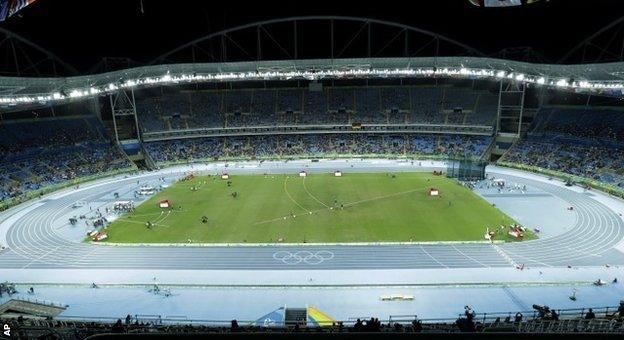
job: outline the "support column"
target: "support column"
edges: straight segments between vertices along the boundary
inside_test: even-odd
[[[515,135],[516,137],[520,137],[522,130],[522,125],[524,109],[524,102],[526,89],[526,85],[522,83],[512,82],[505,82],[504,80],[500,82],[499,93],[499,100],[497,112],[497,118],[496,133],[499,134]]]

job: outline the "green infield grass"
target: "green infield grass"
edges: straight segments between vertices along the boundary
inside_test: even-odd
[[[303,178],[296,175],[242,175],[230,177],[231,186],[227,186],[227,181],[215,176],[198,177],[189,181],[179,181],[139,205],[134,212],[121,216],[108,227],[108,242],[127,243],[257,243],[377,242],[464,241],[484,240],[485,229],[515,222],[489,203],[454,180],[426,173],[370,173],[354,174],[348,173],[339,178],[329,174],[313,174]],[[173,204],[171,209],[161,209],[157,203],[167,199]],[[427,195],[430,188],[438,188],[441,195],[437,197]],[[499,235],[494,239],[510,241],[508,235]],[[528,232],[525,239],[535,237]],[[148,220],[152,225],[151,229],[146,226]]]

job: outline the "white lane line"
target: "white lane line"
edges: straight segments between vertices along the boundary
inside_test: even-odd
[[[573,238],[560,238],[556,243],[545,239],[534,241],[528,241],[525,245],[518,244],[515,248],[513,244],[501,246],[506,249],[509,245],[511,250],[515,249],[519,251],[517,255],[512,251],[508,251],[509,255],[519,258],[525,258],[536,263],[541,263],[532,258],[539,258],[544,261],[552,263],[555,259],[566,258],[570,261],[587,256],[573,256],[575,252],[582,254],[596,254],[613,242],[617,243],[622,235],[622,219],[613,220],[612,211],[598,205],[589,205],[587,201],[580,201],[578,196],[566,195],[568,202],[573,202],[574,207],[583,205],[583,210],[579,209],[578,213],[583,215],[572,231],[577,235]],[[45,235],[45,239],[41,240],[36,236],[36,245],[48,245],[51,240],[58,245],[58,240]],[[115,262],[127,259],[124,255],[133,256],[130,253],[112,252]],[[43,254],[40,258],[45,257],[46,263],[59,254]],[[20,241],[28,242],[27,238],[31,238],[35,236],[29,233],[30,237],[22,233]],[[560,197],[565,196],[561,189],[556,196]],[[171,254],[164,251],[163,256]],[[36,250],[45,251],[46,249],[39,248]],[[602,215],[607,211],[610,215]],[[45,230],[37,230],[48,234]],[[565,251],[561,253],[561,246]],[[35,254],[29,253],[31,258]],[[212,267],[216,264],[208,264]],[[542,258],[541,253],[545,254]],[[437,258],[442,259],[439,255]]]
[[[466,254],[460,250],[454,245],[451,245],[454,250],[455,250],[463,256],[464,256],[469,259],[475,262],[484,267],[491,267],[483,263],[470,256]]]
[[[423,246],[421,244],[420,248],[425,254],[441,266],[447,268],[449,267],[445,265],[439,261],[425,250]]]
[[[51,253],[57,250],[60,246],[58,246],[52,249],[40,256],[35,259],[34,259],[20,269],[24,269],[31,265],[33,263],[40,260],[41,259]]]
[[[510,263],[512,267],[517,268],[518,266],[516,262],[508,255],[497,245],[496,244],[492,244],[492,246],[496,251],[498,253],[508,262]]]

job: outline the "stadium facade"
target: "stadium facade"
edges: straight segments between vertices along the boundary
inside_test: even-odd
[[[327,171],[327,166],[374,168],[379,159],[386,161],[377,171],[398,170],[405,164],[429,161],[425,169],[455,172],[455,164],[465,166],[453,176],[473,181],[483,180],[486,162],[518,187],[529,186],[529,197],[546,200],[558,208],[575,208],[576,220],[560,213],[556,218],[574,226],[569,233],[520,244],[435,245],[406,244],[409,253],[377,245],[365,245],[368,252],[393,261],[392,266],[405,269],[497,269],[485,277],[492,282],[497,274],[513,277],[526,266],[551,269],[556,282],[579,278],[563,272],[566,266],[590,267],[580,275],[584,283],[589,275],[606,272],[596,258],[620,265],[624,259],[617,247],[623,235],[620,207],[607,195],[587,193],[591,187],[624,198],[624,113],[619,102],[623,95],[622,62],[574,65],[533,63],[485,57],[473,49],[464,49],[471,56],[453,57],[442,56],[334,58],[333,44],[331,56],[319,59],[301,59],[167,63],[169,57],[194,44],[187,44],[155,60],[151,65],[87,75],[60,77],[0,77],[0,148],[2,155],[0,174],[1,221],[8,226],[2,230],[0,262],[5,268],[47,270],[120,269],[110,284],[145,284],[147,273],[134,277],[123,270],[186,268],[190,271],[238,269],[251,278],[255,269],[280,271],[289,260],[312,261],[318,270],[348,270],[354,265],[377,270],[388,265],[371,258],[359,258],[338,244],[314,253],[293,248],[253,250],[254,264],[238,254],[242,248],[184,248],[175,250],[141,246],[122,250],[65,240],[81,238],[45,222],[47,216],[60,216],[69,207],[87,213],[88,198],[96,195],[95,202],[132,191],[135,180],[172,180],[191,171],[243,172],[266,161],[271,171],[300,171],[304,166],[314,170],[315,162],[339,160],[346,163],[322,163],[316,171]],[[601,322],[582,322],[586,309],[568,311],[569,322],[554,320],[550,311],[515,321],[509,313],[483,318],[480,330],[545,331],[593,330],[609,332],[621,326],[622,312],[615,306],[596,310]],[[458,331],[463,324],[430,321],[432,330]],[[393,321],[410,328],[414,332],[424,325],[404,316]],[[142,331],[137,314],[124,325],[120,323],[101,327],[130,330],[130,320]],[[291,286],[311,284],[304,279],[299,277],[292,280]],[[459,318],[470,324],[475,317],[468,311]],[[342,18],[358,22],[389,24],[368,19]],[[492,197],[497,193],[487,186],[480,195]],[[59,326],[62,330],[85,326],[72,323]],[[213,34],[209,39],[225,37],[230,31]],[[436,40],[467,47],[436,35]],[[567,183],[548,183],[548,177],[560,179]],[[30,332],[38,332],[39,321],[34,321]],[[305,309],[307,314],[323,315],[317,310]],[[564,188],[579,183],[578,192]],[[153,278],[155,294],[163,294]],[[333,20],[339,17],[317,17],[313,20]],[[100,273],[86,277],[107,280]],[[301,22],[309,19],[293,18],[284,22]],[[255,29],[273,22],[245,26]],[[381,330],[371,321],[369,331]],[[392,24],[408,32],[416,29]],[[226,168],[238,162],[241,168]],[[353,319],[347,326],[359,327]],[[513,268],[513,275],[501,270]],[[110,185],[111,193],[100,187]],[[55,281],[44,274],[41,279]]]
[[[539,143],[565,138],[554,134],[556,120],[567,126],[593,112],[595,124],[610,124],[611,132],[597,126],[600,141],[584,142],[586,146],[617,147],[622,130],[617,106],[610,106],[622,94],[616,71],[621,63],[589,65],[544,65],[477,57],[409,58],[309,60],[154,65],[86,76],[62,78],[0,78],[6,91],[2,98],[4,127],[21,126],[14,118],[56,119],[88,113],[90,130],[108,130],[108,135],[140,167],[155,168],[159,163],[226,158],[262,158],[284,156],[320,156],[385,154],[406,157],[417,155],[435,156],[437,152],[448,153],[466,141],[475,153],[465,152],[460,157],[496,160],[513,145],[525,147],[527,136]],[[589,181],[578,176],[577,180],[617,193],[621,185],[616,164],[608,164],[606,175],[596,174]],[[186,148],[196,142],[203,146],[204,154],[163,158],[154,148]],[[344,138],[333,142],[342,145],[343,151],[326,149],[310,150],[305,145],[314,144],[321,135]],[[541,171],[558,170],[532,162],[508,162],[513,157],[511,153],[502,159],[509,165],[527,167]],[[372,136],[376,149],[349,150],[345,146],[359,143]],[[424,151],[418,144],[433,143],[437,151]],[[268,143],[264,150],[252,150],[247,146]],[[586,108],[587,101],[598,102],[590,109]],[[578,175],[584,172],[575,170],[566,174]],[[465,141],[447,140],[450,135]],[[80,124],[68,119],[78,130]]]

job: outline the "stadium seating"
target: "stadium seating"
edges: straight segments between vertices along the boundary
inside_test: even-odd
[[[142,132],[210,128],[288,125],[330,124],[412,124],[493,125],[498,103],[497,96],[486,91],[446,86],[371,86],[367,87],[327,87],[317,92],[297,88],[191,91],[162,94],[158,96],[137,96],[138,117]],[[131,167],[130,163],[111,142],[102,123],[96,116],[72,116],[65,117],[1,121],[0,130],[0,197],[2,201],[15,197],[24,197],[25,193],[78,178]],[[247,158],[312,157],[346,155],[352,156],[371,155],[482,158],[492,141],[492,137],[434,134],[380,133],[359,134],[347,132],[343,134],[295,134],[198,138],[147,142],[143,145],[149,156],[158,164],[174,163],[225,158]],[[567,107],[544,107],[539,110],[526,137],[515,143],[500,159],[504,162],[532,166],[591,179],[624,190],[624,114],[611,109],[591,109]]]
[[[28,192],[45,187],[70,181],[74,179],[131,167],[129,162],[117,148],[112,145],[100,120],[94,116],[82,116],[48,119],[3,121],[0,126],[0,201],[23,197]]]
[[[608,109],[586,108],[562,108],[554,107],[552,108],[542,108],[534,123],[534,129],[538,132],[545,132],[558,133],[590,139],[595,139],[624,141],[624,119],[621,111]]]
[[[481,158],[492,140],[492,137],[482,136],[440,135],[381,134],[305,134],[301,135],[280,135],[202,138],[161,141],[144,143],[146,150],[156,163],[181,162],[212,159],[226,157],[251,158],[293,156],[300,156],[365,155],[381,154],[388,155],[414,155],[427,156],[440,155],[458,157]]]
[[[146,97],[138,96],[137,107],[142,131],[147,132],[197,128],[242,127],[272,125],[349,124],[353,123],[374,124],[433,124],[492,125],[496,114],[497,96],[484,91],[447,87],[387,86],[369,87],[327,87],[322,91],[314,92],[299,88],[243,90],[188,91],[154,97]],[[463,109],[457,114],[452,113],[454,109]]]
[[[587,178],[615,187],[624,188],[624,114],[612,110],[557,108],[542,108],[538,113],[526,138],[519,141],[503,156],[502,161],[547,169]]]

